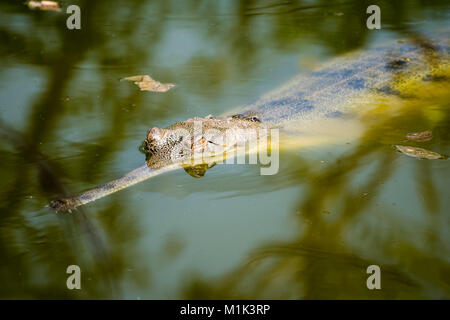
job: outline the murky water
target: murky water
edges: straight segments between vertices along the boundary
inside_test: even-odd
[[[408,144],[450,155],[450,96],[448,78],[410,89],[416,96],[374,103],[355,119],[341,119],[333,132],[344,132],[344,139],[331,139],[330,128],[306,128],[303,133],[322,133],[321,139],[306,139],[281,150],[279,174],[261,177],[257,165],[216,166],[200,179],[193,178],[181,170],[162,175],[97,201],[69,214],[55,214],[46,206],[52,199],[81,192],[118,177],[144,163],[144,156],[137,150],[149,127],[163,127],[194,116],[217,115],[249,103],[298,74],[305,73],[352,50],[366,50],[377,43],[407,38],[412,34],[430,35],[448,25],[450,9],[446,1],[419,2],[401,1],[381,1],[382,31],[366,29],[367,5],[359,1],[324,2],[318,1],[147,1],[70,1],[82,8],[82,30],[67,30],[65,13],[30,11],[21,1],[0,3],[0,134],[0,298],[124,298],[128,299],[201,298],[390,298],[450,298],[450,199],[448,189],[450,171],[449,160],[421,160],[397,153],[391,146],[404,143],[406,133],[432,130],[433,140]],[[177,83],[177,87],[165,93],[141,92],[133,84],[119,81],[122,77],[145,73],[164,83]],[[82,269],[82,290],[66,289],[66,267],[76,264]],[[382,290],[368,290],[366,268],[373,264],[381,266]]]

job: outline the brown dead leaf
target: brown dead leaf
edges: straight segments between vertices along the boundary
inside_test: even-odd
[[[395,145],[395,148],[400,152],[408,156],[417,158],[422,159],[432,159],[430,160],[439,159],[445,159],[448,157],[438,154],[440,153],[433,152],[422,148],[414,147],[409,146]]]
[[[409,133],[406,135],[406,139],[409,140],[414,141],[423,142],[431,140],[433,136],[431,131],[427,130],[428,131],[419,132]]]
[[[122,81],[129,81],[138,82],[143,81],[145,77],[151,78],[147,75],[137,75],[135,76],[126,77],[119,80]]]
[[[58,3],[54,1],[49,1],[45,0],[41,1],[32,1],[34,0],[30,1],[27,4],[30,9],[38,9],[44,11],[61,11],[61,8],[60,8]]]
[[[135,75],[137,76],[132,76],[123,78],[119,81],[131,81],[139,87],[141,91],[163,92],[165,92],[169,90],[174,87],[175,87],[175,84],[167,83],[169,84],[163,84],[160,82],[153,79],[148,75]]]

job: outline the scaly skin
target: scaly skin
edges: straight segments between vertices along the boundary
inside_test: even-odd
[[[261,129],[266,127],[256,116],[239,114],[230,117],[216,118],[210,115],[204,118],[195,118],[176,123],[164,129],[156,128],[149,129],[144,144],[144,152],[147,156],[146,162],[149,168],[155,169],[159,169],[173,163],[185,162],[191,159],[196,151],[198,153],[213,152],[219,150],[225,151],[235,145],[227,145],[226,136],[228,134],[231,139],[237,142],[250,138],[245,133],[245,129]]]

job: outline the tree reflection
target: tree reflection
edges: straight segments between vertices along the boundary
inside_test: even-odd
[[[22,129],[2,117],[0,154],[4,163],[0,172],[3,181],[0,205],[0,283],[0,297],[8,298],[122,298],[121,281],[126,278],[127,261],[135,259],[137,243],[142,231],[125,204],[111,200],[101,213],[85,208],[72,215],[55,215],[43,207],[50,199],[73,194],[81,183],[95,185],[116,174],[110,172],[110,159],[120,159],[125,143],[130,143],[128,133],[141,127],[151,127],[150,123],[176,116],[186,103],[181,94],[144,96],[137,90],[117,89],[116,71],[121,69],[121,76],[139,74],[146,68],[157,70],[169,78],[179,74],[188,79],[194,68],[202,66],[201,79],[193,78],[185,86],[200,97],[221,92],[227,83],[248,74],[264,61],[263,49],[268,47],[288,53],[298,53],[311,39],[334,55],[363,47],[368,37],[363,14],[368,3],[355,0],[330,4],[326,1],[257,2],[249,1],[207,2],[187,1],[182,5],[177,1],[121,1],[115,6],[109,1],[73,1],[82,8],[82,29],[76,32],[65,29],[66,16],[28,10],[21,1],[0,3],[3,18],[0,27],[0,49],[5,65],[26,65],[44,71],[45,86],[31,104]],[[379,137],[385,135],[384,128],[401,127],[403,119],[395,116],[384,123],[368,123],[369,129],[359,146],[318,175],[302,158],[285,183],[308,184],[309,191],[305,200],[298,204],[303,219],[310,220],[308,230],[291,243],[268,246],[257,253],[250,265],[233,273],[214,288],[193,284],[186,297],[244,297],[274,296],[263,291],[277,279],[289,281],[301,287],[301,297],[345,297],[355,289],[355,284],[339,294],[327,279],[334,283],[359,283],[366,274],[357,274],[361,267],[373,262],[370,258],[350,252],[341,242],[341,236],[373,202],[385,182],[394,175],[396,155],[379,142]],[[193,19],[199,28],[195,31],[206,49],[220,46],[220,53],[209,55],[200,51],[191,58],[178,64],[176,70],[163,63],[158,54],[168,37],[166,30],[173,19]],[[438,273],[448,275],[448,263],[405,241],[392,249],[391,256],[402,259],[427,259],[436,273],[432,275],[416,268],[406,275],[394,261],[386,274],[405,286],[418,286],[424,283],[441,284]],[[411,17],[423,17],[424,9],[442,5],[443,1],[410,5],[403,1],[385,1],[383,8],[384,21],[389,28],[402,31]],[[434,223],[439,225],[443,209],[439,201],[439,192],[431,174],[432,162],[421,162],[417,164],[417,188]],[[66,137],[64,129],[92,117],[94,108],[102,108],[104,116],[96,120],[95,143],[84,140],[77,144]],[[377,170],[362,188],[370,194],[365,198],[347,186],[351,176],[377,153]],[[92,281],[84,281],[82,293],[67,290],[65,270],[69,262],[80,265]],[[450,123],[447,112],[440,121],[432,126],[436,138],[429,143],[434,146],[447,146]],[[331,224],[322,213],[328,199],[341,197],[342,207],[335,215],[339,218]],[[132,279],[136,286],[149,287],[152,272],[145,266],[136,266],[144,270]],[[241,291],[235,287],[247,277],[249,270],[260,270],[254,274],[264,278]],[[409,118],[418,121],[424,117],[418,109],[404,108]],[[93,89],[80,71],[86,71],[97,84]],[[280,289],[280,297],[297,297],[298,293]],[[1,83],[8,83],[6,68],[0,68]],[[65,149],[79,150],[79,155],[68,157]],[[439,236],[430,236],[435,246],[441,246]],[[346,272],[331,265],[341,265],[356,271]],[[448,281],[442,292],[448,296]],[[17,86],[34,86],[31,81]],[[324,180],[331,187],[322,190]],[[361,296],[368,294],[362,287]],[[38,196],[30,200],[29,194]]]
[[[450,293],[449,281],[450,267],[445,254],[446,234],[440,231],[439,224],[446,220],[446,213],[442,205],[445,201],[437,189],[442,180],[432,174],[431,168],[439,163],[426,160],[415,160],[412,171],[416,173],[416,196],[422,198],[423,213],[418,222],[409,221],[399,228],[399,212],[383,202],[385,191],[403,169],[391,145],[402,139],[412,125],[417,124],[428,127],[438,134],[428,146],[446,150],[449,141],[444,138],[449,129],[449,82],[440,77],[434,81],[421,81],[419,86],[412,85],[415,91],[413,96],[400,72],[393,77],[393,86],[398,82],[400,92],[387,98],[361,117],[366,130],[356,146],[322,170],[314,171],[307,167],[290,179],[297,179],[299,185],[306,185],[307,191],[299,195],[300,200],[294,212],[300,212],[298,238],[286,243],[271,243],[256,250],[245,263],[232,272],[218,279],[198,279],[187,285],[184,297],[189,299],[222,298],[242,299],[277,298],[292,299],[407,298],[430,297],[439,298],[448,297]],[[365,285],[368,276],[365,272],[367,267],[373,264],[380,265],[382,270],[382,290],[373,292],[367,289]],[[435,65],[441,67],[439,72],[448,73],[448,56]],[[433,105],[439,112],[439,116],[430,121],[428,117]],[[408,238],[412,229],[415,233],[415,239]],[[359,181],[361,175],[367,176],[364,182]],[[372,167],[368,174],[363,174],[368,167]],[[384,112],[387,104],[390,113]],[[422,225],[410,228],[406,225]]]

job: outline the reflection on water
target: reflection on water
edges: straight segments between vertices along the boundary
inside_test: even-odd
[[[413,161],[392,151],[391,144],[402,140],[411,124],[432,128],[440,136],[427,147],[448,151],[448,143],[444,137],[449,131],[450,94],[447,83],[438,82],[423,86],[417,93],[417,98],[398,101],[390,100],[389,108],[395,116],[381,117],[379,112],[385,108],[385,104],[379,104],[362,118],[367,129],[356,146],[319,170],[304,169],[301,173],[294,173],[283,180],[307,185],[307,190],[301,191],[296,209],[299,231],[298,238],[284,242],[270,243],[257,248],[243,266],[237,268],[213,284],[200,279],[187,287],[186,298],[230,298],[333,298],[413,298],[430,296],[436,298],[448,297],[449,292],[448,229],[448,199],[444,192],[448,176],[448,164],[429,161]],[[364,271],[370,264],[382,264],[385,288],[378,293],[369,292],[364,285],[367,276]],[[433,118],[426,117],[429,112],[438,112]],[[419,199],[411,199],[411,194]]]
[[[426,43],[417,34],[427,34],[449,18],[445,1],[415,4],[406,1],[382,2],[383,31],[373,33],[365,28],[365,3],[360,1],[324,2],[219,1],[200,3],[188,1],[133,2],[73,1],[82,7],[82,31],[67,31],[64,14],[30,11],[20,2],[1,4],[0,34],[2,58],[0,72],[1,121],[0,266],[0,298],[446,298],[450,296],[449,232],[447,183],[449,175],[448,160],[417,160],[395,152],[391,146],[402,143],[408,132],[432,130],[433,140],[408,144],[449,155],[450,97],[447,73],[417,84],[394,78],[402,95],[368,103],[354,119],[347,119],[346,126],[360,130],[358,140],[353,136],[344,141],[312,142],[282,150],[278,175],[261,177],[256,166],[215,166],[201,179],[194,179],[181,171],[164,175],[84,207],[72,215],[53,213],[45,207],[50,199],[71,195],[112,179],[144,163],[138,148],[148,127],[166,126],[180,119],[221,113],[249,102],[312,66],[308,61],[319,64],[341,54],[392,38],[415,38],[417,42]],[[140,92],[134,87],[118,81],[125,76],[147,73],[164,83],[177,83],[176,87],[165,93]],[[382,291],[366,290],[366,269],[371,263],[382,266]],[[66,290],[66,268],[75,263],[82,269],[82,291]],[[424,54],[432,68],[435,64],[448,71],[439,58]]]

